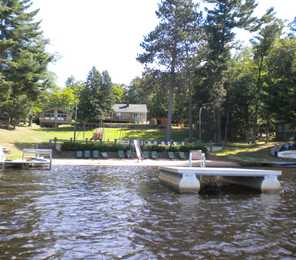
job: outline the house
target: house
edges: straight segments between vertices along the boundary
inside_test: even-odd
[[[110,118],[112,121],[123,122],[129,122],[134,123],[143,124],[147,123],[147,112],[148,112],[146,104],[114,104],[112,108],[113,111]]]
[[[39,116],[39,120],[40,126],[45,127],[56,127],[62,124],[70,124],[72,121],[72,113],[66,111],[62,109],[55,108],[53,109],[49,109],[45,111]]]

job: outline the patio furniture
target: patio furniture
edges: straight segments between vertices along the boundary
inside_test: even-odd
[[[84,153],[84,158],[86,158],[86,159],[91,157],[91,153],[90,150],[85,150]]]
[[[186,158],[185,152],[178,152],[178,155],[181,160],[185,160]]]
[[[76,152],[76,158],[80,158],[78,159],[83,158],[83,151],[79,150],[77,151]]]
[[[152,151],[151,154],[151,158],[154,159],[158,159],[159,157],[159,153],[156,151]]]
[[[94,150],[93,152],[92,150],[92,157],[98,159],[96,158],[100,158],[100,154],[98,150]]]
[[[105,159],[109,158],[108,157],[108,153],[106,152],[101,152],[101,157]]]
[[[206,162],[205,153],[202,152],[202,150],[192,150],[191,152],[190,150],[189,159],[189,166],[192,167],[192,161],[195,160],[199,160],[200,162],[200,167],[206,167]]]
[[[143,159],[149,159],[149,151],[143,151]]]
[[[118,158],[122,159],[125,158],[125,155],[123,150],[119,150],[118,153]]]
[[[168,157],[170,160],[174,160],[175,159],[175,155],[174,152],[168,152]]]

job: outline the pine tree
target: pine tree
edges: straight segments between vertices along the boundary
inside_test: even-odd
[[[78,119],[84,123],[89,122],[94,122],[98,123],[103,120],[107,113],[111,111],[113,101],[112,94],[112,84],[111,79],[107,71],[104,71],[101,76],[100,72],[99,72],[94,66],[89,73],[84,87],[83,88],[80,93],[80,100],[78,108]]]
[[[213,5],[212,9],[208,10],[205,26],[205,30],[207,35],[208,48],[207,61],[205,68],[206,79],[203,86],[208,95],[208,99],[215,113],[216,129],[217,129],[216,138],[217,141],[221,141],[221,113],[222,107],[226,93],[226,90],[224,84],[224,75],[223,75],[227,68],[227,64],[231,57],[230,51],[234,46],[234,42],[235,34],[233,30],[236,28],[240,28],[249,30],[253,30],[256,28],[255,24],[258,20],[252,16],[254,10],[257,5],[255,0],[205,0],[209,3]]]
[[[112,90],[112,83],[111,78],[108,72],[109,71],[103,71],[102,73],[102,77],[101,96],[101,101],[102,99],[101,107],[103,111],[103,116],[104,118],[111,112],[113,103],[114,103],[114,98]]]
[[[0,3],[0,79],[2,83],[0,87],[1,92],[0,97],[1,101],[0,108],[3,113],[8,113],[10,123],[15,126],[18,122],[29,114],[34,102],[45,88],[49,87],[49,82],[47,72],[47,64],[52,61],[53,57],[44,50],[47,43],[42,36],[40,29],[40,23],[34,21],[39,10],[30,11],[32,5],[31,0],[7,0]]]
[[[196,28],[198,27],[199,15],[200,15],[197,11],[197,5],[191,0],[184,1],[182,0],[163,0],[160,4],[156,14],[160,22],[153,31],[146,36],[140,46],[144,49],[144,53],[140,54],[137,59],[141,62],[147,64],[152,63],[165,71],[169,75],[170,79],[167,84],[168,100],[167,131],[166,136],[167,142],[171,137],[171,128],[173,113],[173,103],[176,86],[176,74],[182,67],[187,49],[187,44],[192,34],[196,33]]]

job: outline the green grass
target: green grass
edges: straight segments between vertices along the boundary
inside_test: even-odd
[[[14,130],[8,130],[0,129],[0,145],[7,147],[11,151],[8,157],[9,159],[13,159],[21,157],[21,149],[26,148],[34,147],[38,144],[43,143],[47,143],[51,140],[55,138],[60,139],[69,140],[74,137],[73,128],[65,126],[57,128],[41,128],[36,126],[34,127],[18,127]],[[116,139],[144,139],[165,140],[165,129],[143,129],[139,130],[137,129],[115,128],[104,128],[104,141],[112,141]],[[184,140],[187,136],[187,129],[172,129],[172,139],[178,141]],[[86,138],[90,139],[94,133],[94,129],[83,132],[78,130],[76,136],[77,140],[83,140]]]
[[[212,154],[219,158],[233,160],[238,162],[242,165],[249,166],[259,166],[264,164],[268,164],[275,161],[290,161],[294,162],[294,159],[284,159],[272,156],[270,152],[271,148],[277,144],[275,143],[267,143],[259,142],[255,144],[239,144],[241,145],[235,144],[233,145],[231,144],[222,151],[217,152]]]

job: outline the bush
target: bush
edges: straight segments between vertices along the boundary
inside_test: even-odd
[[[207,149],[205,146],[201,145],[194,145],[190,144],[192,145],[165,145],[167,146],[161,145],[146,145],[142,147],[142,150],[146,151],[150,151],[165,152],[163,151],[172,152],[188,152],[191,150],[201,150],[205,153],[207,153]]]
[[[62,145],[62,150],[64,151],[68,151],[87,150],[94,150],[110,152],[115,152],[119,150],[126,150],[130,147],[128,145],[109,143],[103,143],[91,142],[87,143],[71,142],[64,142]]]
[[[62,150],[65,151],[89,150],[94,150],[110,152],[116,152],[119,150],[130,150],[131,146],[124,144],[110,143],[90,142],[84,143],[86,142],[64,142],[62,145]],[[201,150],[205,153],[207,153],[207,148],[204,146],[199,144],[195,145],[193,144],[190,144],[186,145],[151,145],[146,145],[142,146],[142,150],[145,151],[152,151],[163,152],[167,151],[178,152],[188,152],[191,150]]]
[[[166,151],[166,147],[165,146],[155,145],[144,145],[142,148],[142,150],[147,151],[154,151],[161,152]]]

